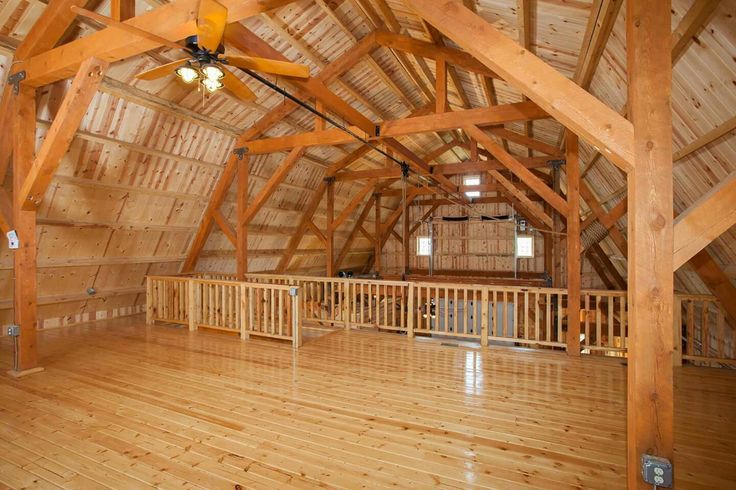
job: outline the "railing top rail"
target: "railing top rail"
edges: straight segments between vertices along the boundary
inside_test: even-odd
[[[682,300],[706,301],[714,302],[719,303],[716,297],[711,295],[703,294],[695,294],[679,293],[675,293],[675,297]]]
[[[198,284],[212,285],[235,286],[241,285],[244,286],[259,289],[267,289],[284,290],[299,289],[298,286],[291,285],[264,283],[258,283],[243,281],[212,279],[208,279],[193,277],[165,276],[145,276],[150,279],[161,280],[168,280],[176,282],[184,282],[191,281]]]

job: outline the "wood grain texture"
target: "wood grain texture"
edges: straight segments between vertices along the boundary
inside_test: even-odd
[[[569,359],[562,354],[496,348],[454,348],[419,339],[409,342],[405,336],[359,331],[336,331],[315,339],[320,332],[308,329],[304,345],[296,354],[290,344],[263,340],[241,341],[234,337],[160,326],[145,328],[142,319],[96,323],[70,332],[48,331],[41,336],[45,373],[19,382],[0,377],[0,483],[11,487],[40,486],[133,488],[194,485],[212,488],[318,488],[391,487],[597,489],[624,488],[626,367],[611,359]],[[732,488],[736,483],[736,467],[731,458],[736,425],[728,414],[736,408],[736,385],[733,371],[677,367],[676,482],[679,488]],[[8,339],[0,339],[1,368],[7,368]]]

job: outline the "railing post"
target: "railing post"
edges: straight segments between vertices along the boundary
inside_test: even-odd
[[[187,279],[187,289],[188,311],[188,327],[189,331],[195,331],[196,329],[197,306],[195,290],[194,278]]]
[[[241,282],[240,286],[240,336],[241,340],[245,340],[249,339],[248,327],[249,317],[248,313],[249,309],[248,292],[251,289]]]
[[[349,330],[351,328],[351,324],[350,319],[351,309],[350,305],[353,297],[351,289],[351,284],[352,284],[350,280],[345,280],[342,284],[343,293],[342,300],[342,309],[343,319],[345,330]]]
[[[674,320],[673,325],[674,343],[673,366],[682,366],[682,298],[676,295],[675,294],[674,303],[674,309],[673,314]]]
[[[292,323],[293,348],[297,349],[303,345],[303,340],[302,333],[300,312],[298,295],[299,296],[299,287],[290,287],[289,292],[290,298],[291,296]]]
[[[489,325],[489,316],[488,312],[489,308],[489,292],[487,287],[483,287],[481,294],[481,305],[482,309],[481,316],[481,328],[480,332],[481,336],[481,346],[488,346],[489,341],[488,337]],[[447,308],[448,303],[446,297],[445,302],[445,308]]]
[[[153,325],[153,285],[151,277],[146,276],[146,325]]]
[[[409,339],[414,337],[414,287],[413,283],[409,282],[407,289],[408,298],[407,303],[407,335]]]

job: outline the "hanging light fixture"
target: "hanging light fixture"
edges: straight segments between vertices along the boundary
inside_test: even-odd
[[[218,79],[204,78],[201,82],[202,86],[210,93],[214,93],[216,91],[220,89],[224,86],[222,82]]]
[[[201,77],[198,71],[188,63],[180,67],[175,70],[176,75],[180,77],[185,83],[189,84],[195,81]]]
[[[225,74],[222,68],[216,64],[212,63],[207,63],[202,65],[200,70],[205,79],[215,81],[224,78]]]

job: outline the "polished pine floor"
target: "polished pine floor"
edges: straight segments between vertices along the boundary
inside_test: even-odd
[[[42,333],[43,372],[18,381],[0,375],[0,487],[136,488],[144,487],[267,488],[311,487],[358,488],[398,487],[487,488],[623,488],[625,455],[625,367],[616,359],[570,359],[563,354],[494,348],[485,349],[447,346],[435,341],[409,341],[403,336],[362,331],[338,331],[311,338],[296,355],[287,344],[260,340],[242,342],[231,337],[159,326],[148,328],[137,317]],[[687,367],[676,371],[676,465],[679,488],[736,488],[736,371]],[[3,338],[0,349],[3,372],[10,366],[10,343]]]

